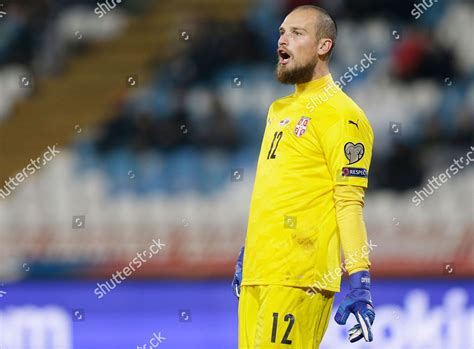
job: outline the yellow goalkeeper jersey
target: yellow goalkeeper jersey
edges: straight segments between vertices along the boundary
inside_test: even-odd
[[[243,285],[281,285],[301,287],[310,287],[314,285],[323,285],[322,289],[338,292],[340,288],[341,260],[341,247],[333,197],[335,185],[351,185],[368,187],[368,173],[372,154],[373,134],[370,124],[360,107],[339,88],[329,74],[319,79],[297,85],[293,94],[273,102],[269,109],[266,127],[259,156],[249,215],[243,267]]]

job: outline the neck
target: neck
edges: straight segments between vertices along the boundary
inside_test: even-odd
[[[324,61],[319,61],[315,68],[313,73],[312,80],[316,80],[320,78],[329,74],[330,73],[328,65],[328,63]]]

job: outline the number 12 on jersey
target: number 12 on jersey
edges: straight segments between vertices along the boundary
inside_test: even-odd
[[[278,147],[280,141],[283,135],[283,133],[282,131],[278,131],[274,133],[274,135],[267,157],[267,159],[275,159],[276,157],[276,151]]]

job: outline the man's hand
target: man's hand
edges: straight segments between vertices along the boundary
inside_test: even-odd
[[[358,323],[349,330],[349,339],[351,343],[355,342],[363,338],[368,342],[372,342],[373,338],[371,327],[375,318],[375,314],[371,298],[370,289],[370,273],[367,271],[361,271],[350,275],[350,291],[340,305],[335,316],[335,321],[341,325],[345,325],[348,318],[351,313],[354,315]]]
[[[242,247],[239,254],[235,268],[235,272],[234,277],[232,283],[232,289],[234,293],[237,298],[240,298],[240,288],[242,280],[242,271],[243,261],[244,251],[244,247]]]

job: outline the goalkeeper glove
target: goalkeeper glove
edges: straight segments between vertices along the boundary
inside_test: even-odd
[[[372,342],[373,338],[371,327],[375,318],[375,314],[371,298],[370,289],[370,273],[367,271],[360,271],[349,276],[350,284],[350,291],[341,304],[340,304],[335,316],[335,321],[340,325],[345,325],[348,318],[351,313],[355,316],[358,323],[349,330],[349,339],[351,343],[355,342],[363,338],[368,342]]]
[[[243,261],[244,251],[244,247],[242,247],[239,254],[235,268],[235,272],[234,277],[232,283],[232,288],[233,292],[237,298],[240,298],[240,288],[242,280],[242,271]]]

